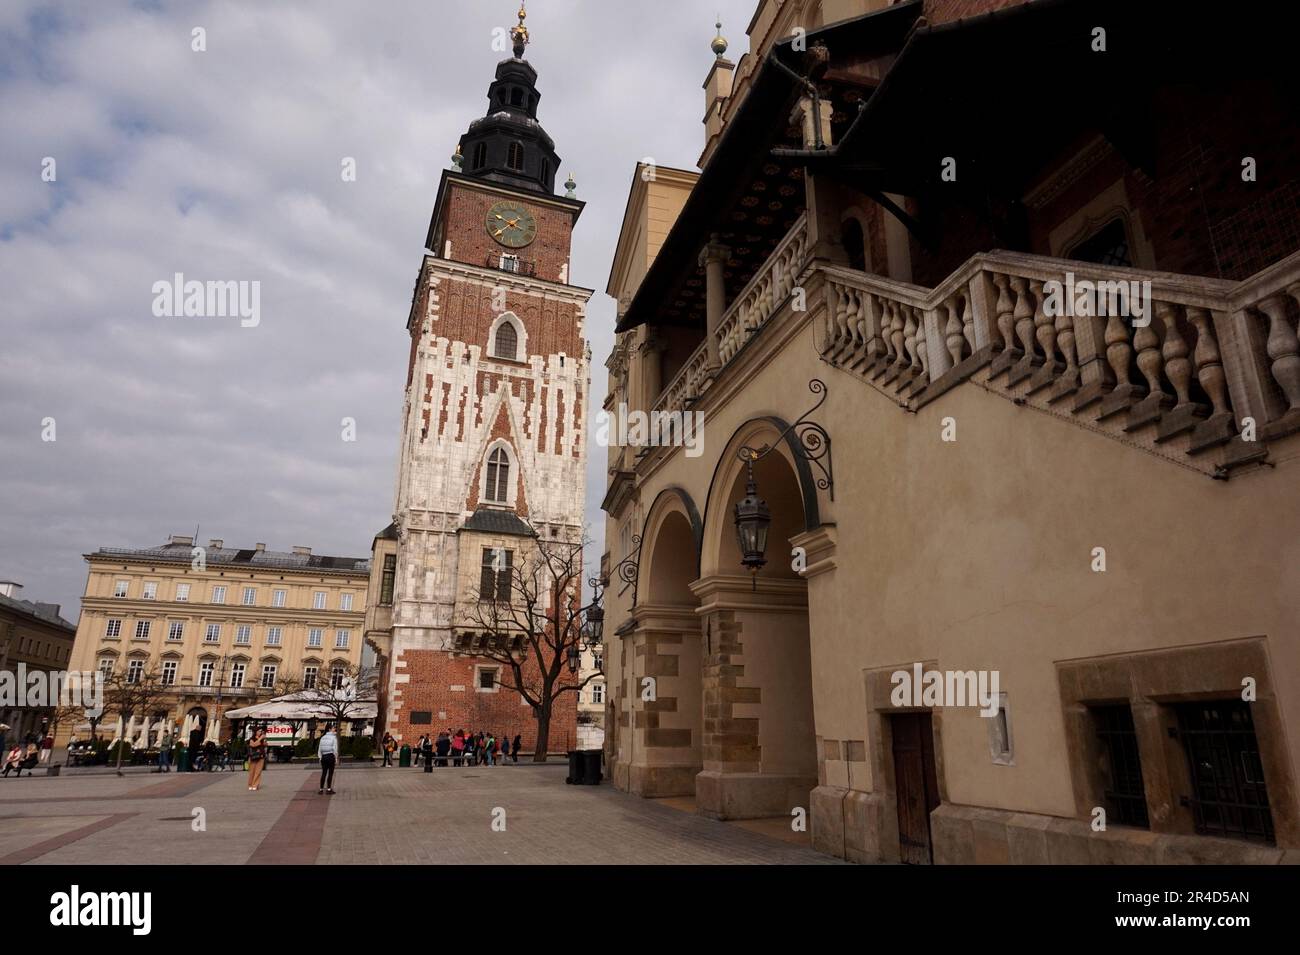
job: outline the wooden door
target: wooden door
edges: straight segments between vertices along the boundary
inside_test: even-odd
[[[933,860],[929,813],[939,805],[938,787],[933,748],[932,719],[930,713],[907,713],[890,716],[901,860],[907,864],[930,864]]]

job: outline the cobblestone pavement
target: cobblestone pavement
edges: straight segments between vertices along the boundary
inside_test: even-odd
[[[0,780],[0,864],[186,863],[459,864],[563,864],[832,863],[836,861],[807,848],[806,839],[790,834],[788,822],[720,823],[685,811],[683,801],[651,801],[617,792],[609,786],[579,787],[565,785],[566,765],[558,761],[541,766],[438,768],[432,774],[409,768],[348,767],[336,774],[336,796],[318,796],[315,772],[300,764],[270,766],[257,793],[247,791],[246,773],[39,776]],[[196,818],[207,828],[195,832]]]

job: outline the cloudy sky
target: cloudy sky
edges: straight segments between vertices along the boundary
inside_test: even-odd
[[[192,531],[240,546],[311,546],[317,554],[362,555],[391,516],[408,339],[403,329],[438,179],[461,132],[486,109],[486,89],[501,54],[492,49],[493,30],[513,23],[514,0],[95,0],[2,0],[0,12],[0,578],[24,583],[23,598],[57,602],[74,621],[87,570],[81,555],[102,546],[149,546]],[[590,410],[603,398],[615,303],[603,293],[634,164],[641,157],[692,169],[702,146],[703,92],[716,10],[738,56],[756,0],[531,0],[528,19],[542,98],[539,114],[588,205],[575,235],[573,282],[596,289],[587,321],[595,357]],[[157,318],[152,285],[179,272],[191,278],[261,281],[261,324],[242,328],[238,319]],[[603,452],[591,457],[586,498],[593,537],[602,536]],[[356,158],[356,182],[341,179],[343,157]],[[341,440],[344,417],[356,419],[356,441]],[[206,30],[206,52],[191,50],[194,28]]]

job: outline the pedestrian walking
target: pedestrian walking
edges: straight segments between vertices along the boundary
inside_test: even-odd
[[[382,743],[383,755],[382,767],[392,767],[393,754],[397,747],[395,739],[387,731],[384,735]]]
[[[332,784],[339,750],[338,738],[333,729],[332,723],[327,723],[324,734],[319,741],[318,754],[321,766],[321,773],[318,790],[318,794],[335,794]]]
[[[517,733],[513,740],[512,746],[513,754],[513,762],[517,764],[521,747],[521,735]]]
[[[436,744],[437,764],[440,768],[444,768],[448,765],[447,761],[447,757],[451,747],[451,743],[450,730],[440,733]]]
[[[431,737],[426,733],[422,738],[421,752],[425,762],[425,773],[432,772],[433,766],[433,742]]]
[[[452,757],[452,766],[457,767],[462,766],[462,761],[465,743],[464,731],[459,729],[452,739],[450,746]]]
[[[260,726],[254,732],[253,737],[248,746],[249,778],[248,791],[255,791],[259,789],[267,752],[266,729]]]
[[[158,771],[165,773],[170,771],[172,745],[172,738],[169,730],[165,730],[160,745],[158,761]]]
[[[54,740],[52,735],[47,732],[41,740],[40,747],[39,762],[42,764],[49,764],[54,745]]]

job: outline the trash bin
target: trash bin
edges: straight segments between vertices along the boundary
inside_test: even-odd
[[[580,761],[580,751],[576,750],[572,750],[567,752],[569,770],[566,779],[567,784],[582,784]]]
[[[409,744],[404,743],[399,751],[399,767],[410,767],[411,763],[411,749]]]
[[[581,775],[581,782],[585,785],[600,785],[602,778],[602,764],[603,750],[586,750],[579,752]]]
[[[181,746],[178,751],[177,762],[177,772],[185,772],[189,771],[190,767],[189,749],[185,746]]]

